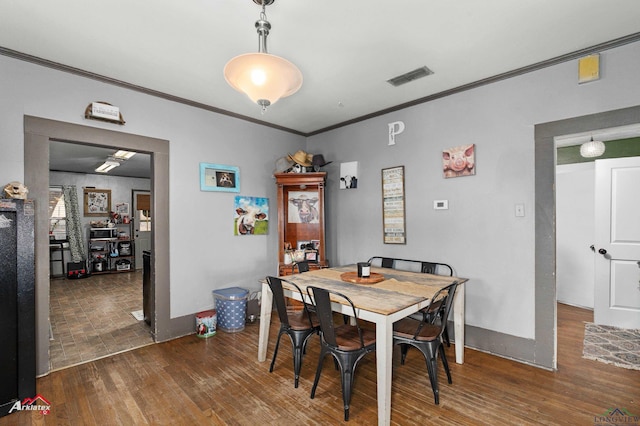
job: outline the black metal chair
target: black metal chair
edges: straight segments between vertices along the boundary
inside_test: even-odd
[[[422,261],[396,258],[391,258],[379,256],[374,256],[369,259],[369,263],[378,264],[382,267],[403,270],[412,270],[430,274],[448,276],[453,276],[453,269],[450,265],[443,263]],[[430,307],[431,311],[424,309],[411,316],[419,320],[420,315],[437,315],[442,318],[443,313],[441,305],[435,305]],[[443,335],[444,342],[450,347],[450,339],[445,320],[445,331]]]
[[[295,283],[270,276],[266,278],[272,292],[281,325],[279,331],[269,372],[273,371],[278,351],[281,336],[286,333],[291,340],[293,352],[294,374],[294,384],[296,389],[298,387],[303,355],[305,353],[307,341],[313,334],[317,334],[319,330],[319,323],[317,317],[308,310],[306,304],[303,304],[302,309],[289,309],[286,303],[282,283],[283,280],[295,287],[298,292],[302,295],[302,291]]]
[[[292,274],[296,274],[296,269],[298,273],[308,272],[310,270],[309,263],[308,261],[301,261],[299,262],[295,262],[292,266]]]
[[[446,322],[436,315],[429,316],[425,315],[420,321],[410,317],[402,319],[394,324],[394,344],[401,345],[401,364],[404,365],[408,348],[412,346],[418,349],[425,358],[429,377],[434,396],[435,404],[439,404],[439,393],[437,373],[437,359],[440,355],[448,380],[448,384],[452,383],[451,375],[445,353],[442,338]],[[458,283],[454,283],[441,289],[432,297],[430,305],[440,304],[444,306],[442,318],[446,318],[451,308],[454,296]]]
[[[322,370],[324,358],[330,353],[340,371],[344,408],[344,420],[349,421],[349,409],[355,372],[358,362],[367,354],[376,350],[376,341],[375,330],[362,329],[359,325],[355,308],[352,301],[346,296],[337,292],[331,292],[325,289],[309,286],[307,291],[316,308],[321,330],[321,350],[315,378],[310,397],[314,398]],[[355,325],[343,324],[338,325],[334,323],[334,319],[330,297],[341,298],[352,309],[352,313],[355,320]]]
[[[432,274],[449,276],[453,276],[453,270],[451,266],[445,263],[431,262],[407,259],[385,257],[381,256],[372,256],[368,262],[374,266],[379,266],[383,268],[389,268],[393,269],[413,271]]]

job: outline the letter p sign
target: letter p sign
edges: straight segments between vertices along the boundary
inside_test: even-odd
[[[402,133],[405,129],[405,125],[404,122],[400,121],[395,121],[397,122],[388,123],[389,133],[389,140],[388,145],[395,145],[395,136]]]

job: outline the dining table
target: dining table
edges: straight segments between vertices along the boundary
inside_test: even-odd
[[[431,298],[438,290],[456,282],[458,283],[453,303],[454,339],[456,362],[460,364],[464,363],[464,318],[465,304],[464,285],[469,279],[452,276],[444,276],[386,268],[371,267],[370,276],[378,279],[358,279],[356,264],[313,270],[307,272],[280,277],[296,284],[306,293],[306,286],[314,286],[341,293],[347,296],[353,301],[358,318],[375,323],[376,333],[377,402],[379,425],[389,425],[391,418],[391,394],[393,335],[393,323],[428,306]],[[262,281],[261,307],[258,352],[258,361],[264,362],[266,357],[272,309],[272,293],[268,284]],[[285,296],[301,301],[309,302],[308,297],[297,292],[294,287],[283,281]],[[352,314],[350,307],[336,302],[331,307],[337,313]]]

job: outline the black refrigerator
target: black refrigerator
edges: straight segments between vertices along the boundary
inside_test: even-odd
[[[34,205],[32,200],[0,199],[0,411],[0,416],[7,415],[17,401],[36,396],[35,321],[35,274],[34,251]]]

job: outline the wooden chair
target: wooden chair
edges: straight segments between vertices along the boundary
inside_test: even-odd
[[[430,316],[425,315],[421,321],[408,317],[394,323],[394,344],[401,345],[401,364],[404,365],[408,348],[412,346],[418,349],[425,358],[429,377],[434,396],[435,404],[439,404],[439,393],[437,373],[437,359],[439,354],[448,378],[448,383],[452,383],[451,375],[445,353],[442,338],[446,322],[436,315]],[[454,296],[458,283],[454,283],[441,289],[432,297],[430,305],[440,304],[444,306],[444,314],[442,318],[446,318],[451,308]]]
[[[288,308],[286,304],[282,283],[282,279],[270,276],[266,278],[272,292],[281,325],[279,331],[269,372],[273,371],[278,351],[281,336],[286,333],[291,341],[293,349],[294,377],[294,385],[297,389],[299,382],[299,378],[303,356],[305,352],[307,341],[313,334],[317,334],[319,330],[319,323],[317,317],[308,310],[306,304],[302,304],[302,309],[293,310]],[[287,283],[295,287],[300,294],[303,294],[300,288],[294,283],[287,281]]]
[[[358,320],[355,308],[352,301],[346,296],[337,292],[331,292],[325,289],[309,286],[307,291],[316,308],[321,330],[321,350],[315,378],[310,397],[314,398],[322,370],[324,358],[328,353],[332,356],[341,374],[341,383],[344,407],[344,420],[349,421],[349,412],[354,376],[358,362],[367,354],[376,350],[376,341],[375,330],[362,329],[358,324]],[[355,320],[355,325],[343,324],[339,325],[335,324],[332,310],[330,297],[341,298],[352,309],[352,313]]]

